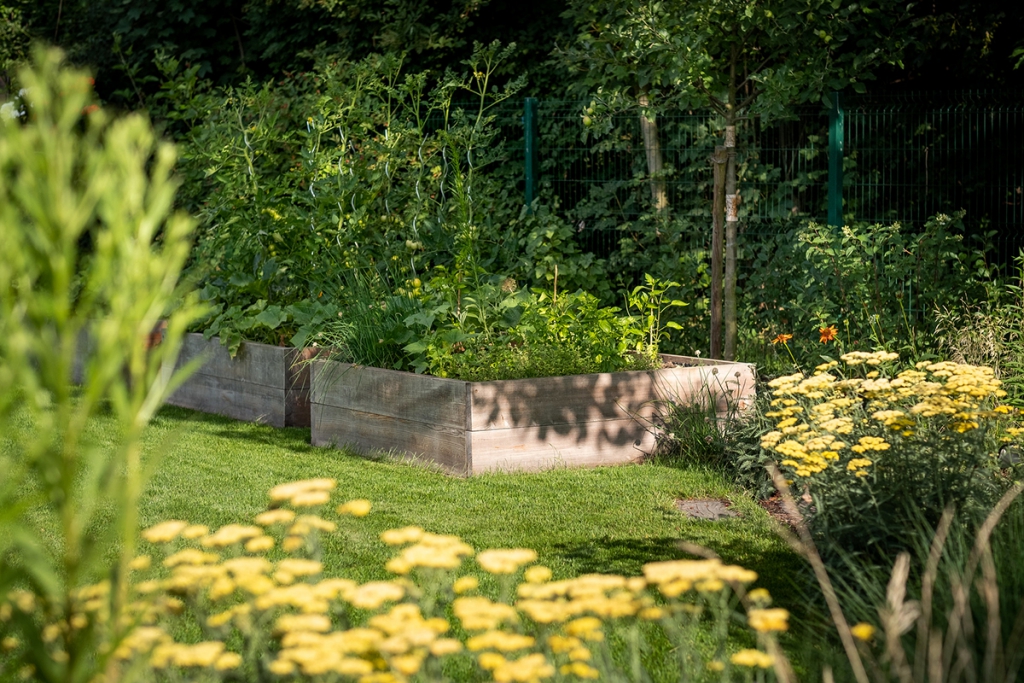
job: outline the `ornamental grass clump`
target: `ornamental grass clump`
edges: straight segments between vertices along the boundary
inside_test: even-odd
[[[852,352],[817,367],[810,377],[800,372],[770,381],[772,409],[765,415],[775,420],[775,428],[763,435],[760,446],[774,452],[796,491],[808,494],[812,503],[804,513],[825,549],[889,551],[900,547],[922,518],[934,526],[949,505],[969,516],[989,510],[1011,478],[998,457],[1001,447],[1018,438],[1022,430],[1013,426],[1017,410],[1001,401],[1007,396],[991,368],[958,363],[922,361],[911,367],[899,366],[896,352]]]
[[[414,526],[384,531],[379,540],[396,551],[386,567],[393,579],[361,583],[342,577],[325,576],[320,557],[325,533],[355,533],[356,519],[372,513],[368,500],[303,505],[303,496],[313,491],[333,496],[333,480],[313,479],[274,487],[267,510],[255,516],[253,524],[230,524],[214,530],[171,519],[142,531],[142,553],[134,558],[119,638],[98,645],[112,653],[110,665],[95,680],[321,680],[392,683],[416,680],[491,680],[503,683],[599,679],[645,680],[650,635],[673,644],[657,667],[676,672],[679,680],[770,680],[778,672],[785,681],[791,673],[776,636],[788,628],[789,612],[771,605],[765,589],[746,590],[758,578],[755,572],[714,559],[660,561],[645,565],[641,576],[591,574],[557,581],[530,548],[500,548],[477,551],[456,536],[436,534]],[[60,660],[64,656],[58,642],[25,640],[12,627],[21,619],[37,621],[43,633],[70,628],[108,632],[110,584],[104,581],[79,592],[79,621],[69,625],[40,610],[31,593],[13,592],[0,598],[0,630],[10,659],[27,659],[30,652]],[[488,595],[485,585],[498,586],[501,596]],[[254,538],[271,541],[253,548]]]

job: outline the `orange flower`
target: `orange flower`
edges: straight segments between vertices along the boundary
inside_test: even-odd
[[[784,333],[776,336],[771,342],[774,345],[780,343],[785,344],[794,337],[790,334],[784,334]]]
[[[834,324],[827,327],[819,327],[820,341],[822,343],[827,343],[835,340],[838,331]]]

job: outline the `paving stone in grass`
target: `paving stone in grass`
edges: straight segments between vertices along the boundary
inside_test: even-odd
[[[687,499],[676,501],[676,506],[678,510],[691,518],[715,521],[725,518],[738,517],[739,513],[735,512],[728,506],[727,502],[717,499]]]

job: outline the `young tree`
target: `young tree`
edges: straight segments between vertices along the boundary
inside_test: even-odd
[[[570,11],[582,30],[573,46],[563,52],[570,62],[581,69],[580,85],[593,91],[607,105],[616,109],[634,103],[648,122],[669,108],[709,108],[723,118],[726,166],[724,195],[725,225],[725,267],[723,293],[712,292],[712,320],[717,325],[715,306],[724,299],[725,359],[734,359],[736,344],[736,252],[739,196],[735,150],[739,124],[753,117],[771,118],[786,114],[793,105],[815,101],[827,93],[848,88],[861,93],[874,71],[883,64],[898,64],[903,47],[910,40],[909,3],[880,0],[849,2],[838,0],[612,0],[585,3],[580,0]],[[713,254],[713,275],[719,275],[720,254]],[[655,180],[658,162],[648,164]]]

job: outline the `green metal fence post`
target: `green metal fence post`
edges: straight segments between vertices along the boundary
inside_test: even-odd
[[[843,164],[844,142],[844,112],[842,104],[842,96],[840,92],[833,92],[831,96],[829,139],[828,210],[828,225],[840,227],[844,224],[843,219]]]
[[[524,101],[524,115],[523,119],[524,127],[525,175],[525,186],[524,197],[527,210],[530,211],[536,195],[537,185],[537,159],[536,155],[537,137],[537,98],[527,97]]]

